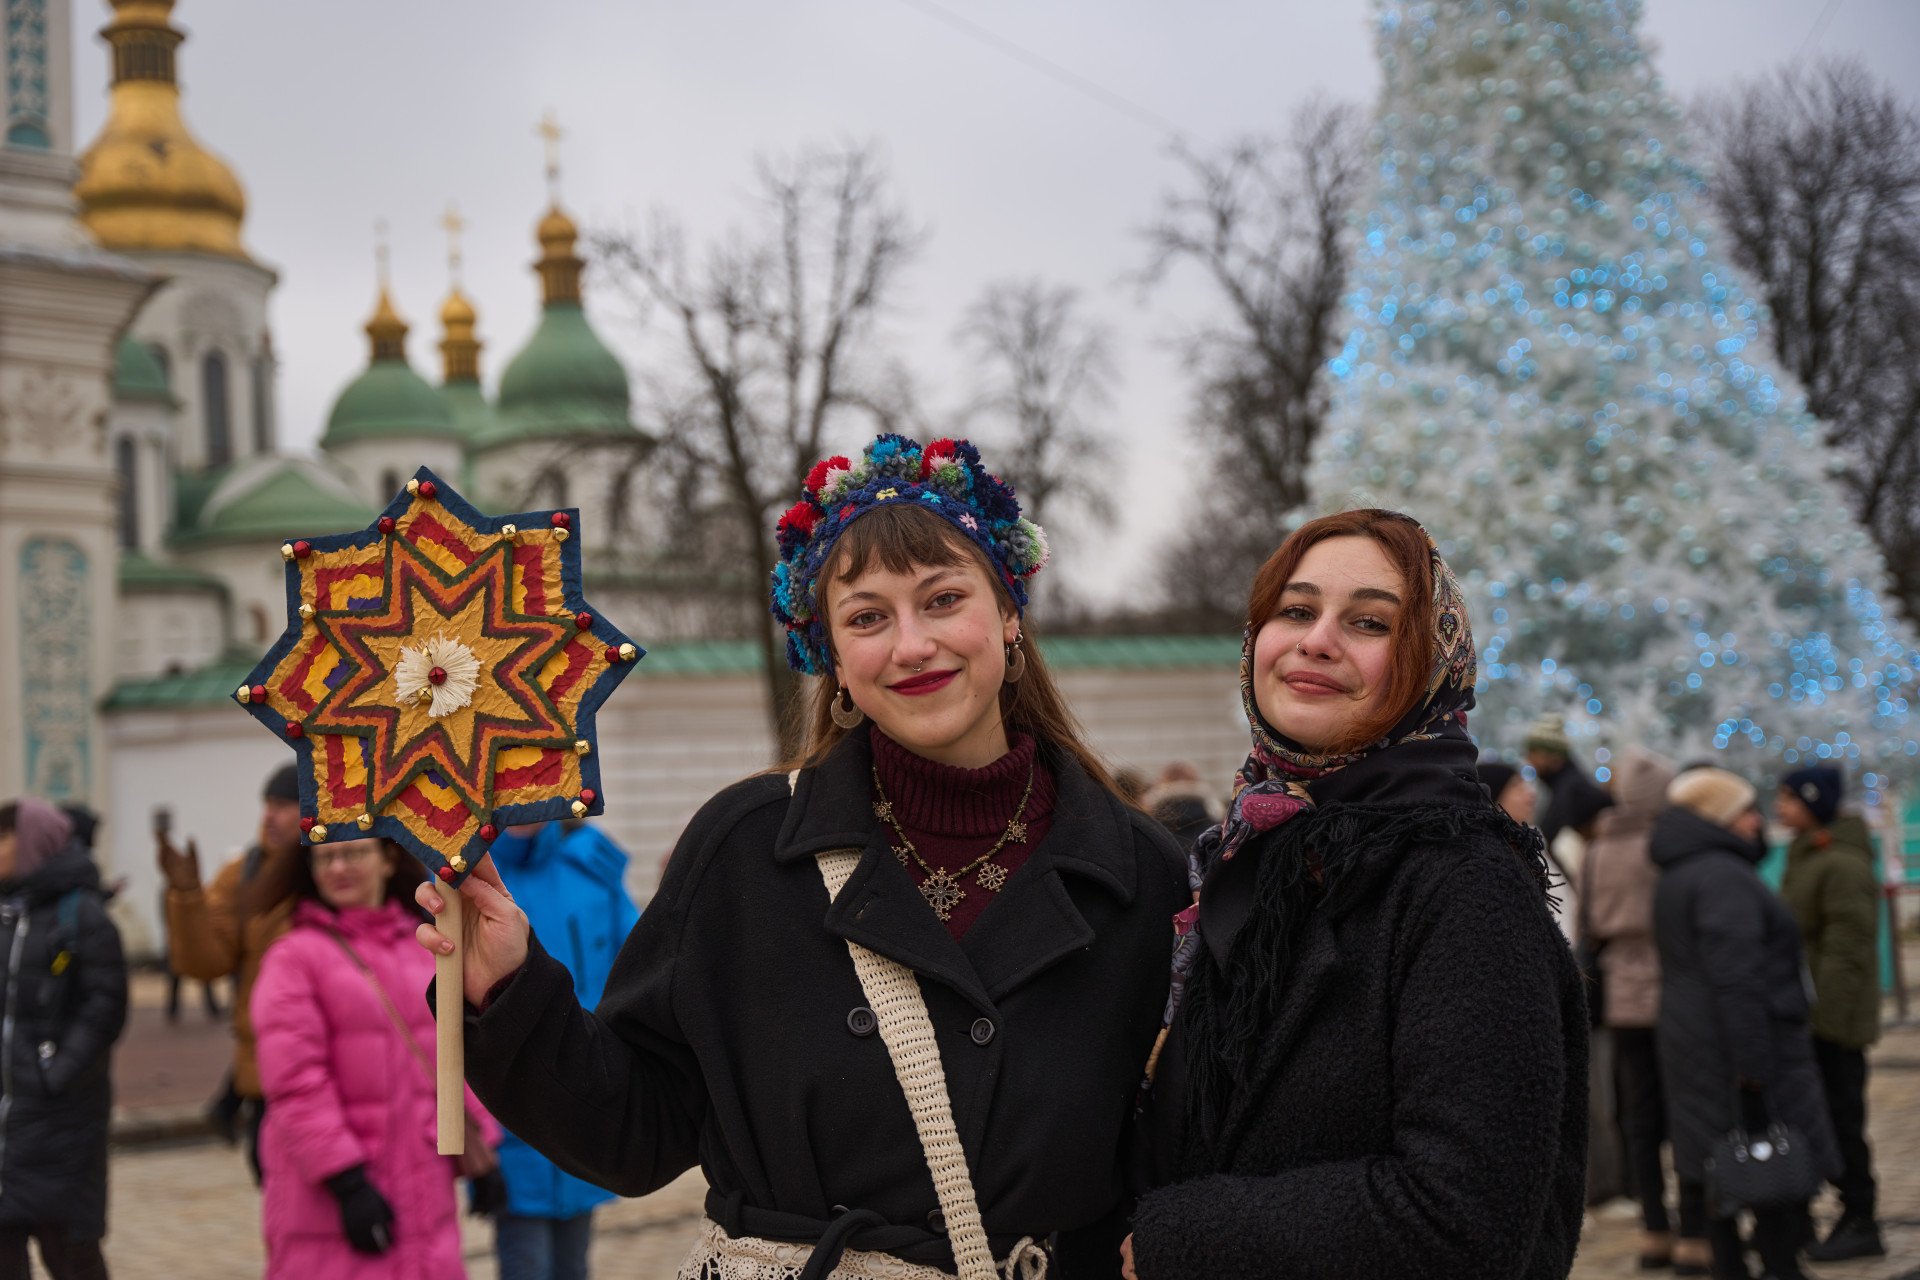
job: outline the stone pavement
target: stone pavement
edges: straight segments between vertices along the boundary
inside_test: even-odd
[[[112,1157],[111,1229],[105,1248],[115,1280],[251,1280],[261,1274],[263,1257],[258,1232],[258,1198],[238,1152],[213,1141],[121,1146]],[[1889,1258],[1869,1263],[1831,1264],[1809,1269],[1823,1280],[1920,1280],[1920,1022],[1890,1030],[1873,1054],[1870,1112]],[[136,981],[134,1028],[122,1043],[115,1070],[122,1103],[137,1103],[122,1117],[121,1132],[155,1136],[169,1127],[140,1124],[157,1115],[189,1120],[217,1085],[230,1049],[225,1024],[205,1022],[194,988],[177,1027],[167,1026],[162,1011],[163,984],[146,976]],[[600,1211],[593,1255],[595,1280],[650,1280],[671,1277],[699,1222],[705,1186],[696,1171],[650,1197],[615,1202]],[[1637,1222],[1623,1201],[1590,1215],[1572,1280],[1633,1276]],[[489,1226],[468,1218],[464,1225],[468,1273],[477,1280],[495,1280]],[[1824,1222],[1836,1212],[1829,1197],[1816,1208]]]

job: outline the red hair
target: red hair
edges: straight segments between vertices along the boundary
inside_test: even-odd
[[[1421,527],[1407,515],[1379,509],[1356,509],[1314,519],[1296,529],[1267,560],[1256,575],[1249,596],[1246,624],[1255,633],[1277,614],[1283,594],[1308,550],[1321,541],[1342,536],[1367,537],[1379,546],[1400,577],[1403,603],[1390,632],[1393,650],[1385,691],[1379,709],[1326,749],[1327,754],[1342,754],[1377,741],[1419,704],[1426,693],[1433,666],[1434,606],[1430,542]]]

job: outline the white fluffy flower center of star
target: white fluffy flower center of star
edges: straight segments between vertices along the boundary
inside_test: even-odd
[[[462,641],[441,635],[427,641],[418,648],[402,647],[394,672],[397,695],[403,705],[428,701],[428,714],[437,718],[465,707],[471,702],[480,675],[480,662]],[[444,679],[436,684],[432,675],[436,668],[444,673]]]

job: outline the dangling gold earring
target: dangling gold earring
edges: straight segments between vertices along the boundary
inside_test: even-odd
[[[861,724],[865,718],[864,713],[852,700],[848,689],[843,685],[831,701],[830,708],[831,718],[834,724],[844,730],[850,730]],[[845,703],[844,709],[842,705],[843,698]]]
[[[1021,644],[1022,636],[1016,635],[1016,639],[1007,649],[1005,680],[1008,684],[1018,683],[1027,672],[1027,659]]]

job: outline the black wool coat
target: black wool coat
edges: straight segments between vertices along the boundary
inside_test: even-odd
[[[1788,1123],[1812,1145],[1818,1165],[1830,1175],[1839,1173],[1837,1151],[1811,1042],[1808,993],[1800,934],[1793,913],[1760,879],[1753,865],[1761,850],[1693,812],[1675,806],[1655,820],[1649,854],[1661,873],[1654,900],[1654,925],[1663,979],[1657,1035],[1676,1171],[1681,1178],[1702,1182],[1709,1147],[1735,1124],[1737,1080],[1760,1084],[1769,1114]]]
[[[110,1049],[124,1028],[127,1006],[127,971],[117,930],[105,912],[97,870],[83,847],[74,845],[22,879],[0,885],[0,957],[6,961],[5,1008],[0,1018],[0,1205],[0,1225],[62,1223],[77,1239],[100,1239],[106,1230],[108,1124],[111,1110]]]
[[[1482,821],[1479,832],[1413,835],[1403,847],[1359,867],[1340,908],[1312,907],[1246,1085],[1232,1093],[1202,1172],[1142,1196],[1132,1228],[1140,1279],[1286,1277],[1290,1280],[1562,1280],[1570,1271],[1582,1223],[1587,1129],[1587,1021],[1579,974],[1533,869]],[[1394,762],[1376,757],[1312,784],[1320,827],[1407,821]],[[1284,827],[1260,837],[1210,874],[1202,893],[1201,929],[1210,949],[1224,946],[1216,926],[1260,909],[1249,897],[1259,859],[1271,852]],[[1430,743],[1423,798],[1485,809],[1490,803],[1474,775],[1474,751],[1463,735],[1458,744]],[[1153,1102],[1162,1173],[1181,1164],[1163,1150],[1185,1145],[1177,1101],[1185,1083],[1181,1020],[1164,1055]]]
[[[817,767],[802,771],[791,797],[785,776],[758,776],[722,791],[692,820],[592,1014],[577,1006],[566,971],[535,944],[526,967],[467,1024],[467,1079],[497,1119],[568,1171],[628,1196],[648,1193],[698,1162],[711,1186],[707,1212],[732,1233],[814,1241],[846,1210],[874,1210],[890,1225],[855,1231],[849,1243],[952,1269],[931,1176],[885,1045],[875,1032],[847,947],[848,938],[903,963],[920,975],[985,1226],[998,1254],[1022,1237],[1064,1232],[1061,1275],[1117,1275],[1123,1135],[1166,998],[1172,915],[1189,900],[1181,858],[1164,831],[1092,781],[1069,757],[1048,753],[1059,784],[1051,830],[959,942],[936,917],[892,851],[872,807],[868,733],[854,731]],[[853,847],[862,857],[839,898],[830,904],[814,855]]]

